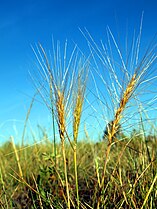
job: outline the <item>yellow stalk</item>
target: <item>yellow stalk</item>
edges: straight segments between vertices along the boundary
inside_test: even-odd
[[[108,131],[108,141],[109,143],[106,152],[106,158],[104,164],[103,173],[100,188],[100,195],[101,193],[103,188],[105,177],[106,170],[107,164],[109,157],[112,143],[116,133],[117,132],[120,121],[122,118],[123,111],[124,111],[127,104],[135,88],[135,87],[137,80],[137,76],[135,73],[132,77],[123,94],[123,97],[122,97],[118,108],[115,113],[115,116],[110,129]],[[99,207],[101,200],[101,194],[98,199],[97,209]]]
[[[19,156],[15,145],[13,136],[11,136],[12,143],[15,155],[18,167],[19,171],[19,176],[20,174],[21,179],[23,179],[23,175],[22,168],[21,168]]]
[[[62,150],[64,166],[64,171],[66,186],[67,199],[67,203],[68,209],[70,209],[70,199],[69,188],[68,181],[67,168],[66,159],[65,146],[65,142],[64,144],[65,140],[65,111],[64,100],[64,96],[63,92],[62,92],[58,90],[56,93],[57,93],[56,104],[57,111],[58,117],[58,124],[60,137],[62,146]]]
[[[145,205],[152,190],[155,183],[156,183],[157,177],[157,173],[156,173],[155,177],[149,190],[150,191],[148,191],[142,206],[141,209],[143,209]]]
[[[80,208],[79,197],[78,177],[77,164],[77,142],[79,130],[80,123],[82,111],[83,104],[84,100],[84,96],[86,88],[87,77],[88,73],[86,71],[86,77],[81,77],[83,76],[85,72],[84,71],[80,71],[77,78],[77,91],[75,104],[73,114],[73,131],[74,149],[74,162],[75,180],[76,195],[77,201],[77,209],[79,209]]]
[[[75,178],[75,183],[77,199],[77,208],[79,209],[79,194],[78,181],[77,164],[77,141],[79,128],[81,116],[82,111],[83,99],[83,95],[81,95],[81,90],[80,92],[81,88],[80,90],[79,88],[77,98],[76,97],[76,102],[73,115],[74,117],[73,126],[73,130],[74,146],[74,162]]]

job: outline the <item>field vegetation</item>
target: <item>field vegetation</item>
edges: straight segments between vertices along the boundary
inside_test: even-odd
[[[60,209],[64,208],[91,209],[116,208],[155,209],[157,205],[157,137],[155,122],[150,120],[148,111],[154,109],[154,114],[156,114],[155,108],[156,94],[155,86],[156,80],[156,44],[154,40],[148,45],[145,51],[141,51],[142,17],[140,27],[138,34],[134,34],[130,42],[126,39],[125,47],[121,48],[116,41],[116,39],[109,28],[107,28],[107,44],[102,43],[96,43],[88,31],[81,31],[87,42],[89,49],[89,56],[86,57],[77,45],[75,45],[69,56],[67,43],[66,41],[63,50],[58,41],[56,45],[53,42],[53,49],[51,53],[47,52],[41,44],[32,48],[37,61],[35,69],[35,73],[30,73],[36,92],[26,116],[21,145],[15,144],[13,137],[7,142],[0,147],[0,207],[5,209],[42,208],[40,209],[53,208]],[[52,140],[49,140],[49,134],[43,129],[42,135],[37,140],[42,142],[29,145],[25,143],[27,124],[32,107],[37,95],[39,95],[47,108],[49,109],[52,120],[52,127],[53,135]],[[91,108],[96,119],[101,125],[101,139],[90,140],[90,130],[94,125],[92,119],[90,129],[86,129],[84,118],[88,118],[88,108]],[[85,131],[84,139],[80,139],[80,129]]]

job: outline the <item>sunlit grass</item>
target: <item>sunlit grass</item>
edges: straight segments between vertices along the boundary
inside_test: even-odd
[[[53,51],[49,53],[39,44],[33,49],[37,62],[37,71],[35,75],[31,75],[36,91],[41,97],[46,107],[49,109],[52,120],[53,141],[51,143],[45,129],[42,132],[44,137],[39,139],[36,134],[36,140],[42,142],[31,145],[24,145],[24,141],[28,119],[32,108],[35,97],[33,97],[30,107],[27,113],[22,136],[22,146],[15,144],[13,137],[0,148],[0,155],[1,159],[0,166],[0,202],[1,208],[75,208],[80,209],[91,208],[95,209],[108,208],[155,208],[157,204],[157,188],[156,184],[157,176],[157,165],[156,161],[157,155],[157,134],[153,134],[149,135],[147,127],[149,108],[152,108],[151,101],[155,101],[154,94],[147,104],[141,99],[142,93],[150,89],[151,83],[155,78],[153,68],[156,63],[156,44],[150,45],[141,57],[140,50],[142,26],[142,17],[138,35],[133,37],[132,43],[130,46],[130,54],[126,60],[110,29],[107,27],[107,45],[102,42],[100,46],[94,40],[87,30],[83,33],[89,47],[90,54],[87,59],[76,45],[69,55],[67,52],[67,40],[62,50],[59,41],[56,46],[53,42]],[[102,140],[92,142],[85,125],[85,121],[80,120],[84,114],[87,118],[85,106],[93,110],[93,116],[98,121],[103,118],[102,136]],[[84,127],[85,137],[82,141],[78,140],[80,132],[80,126]],[[139,125],[134,124],[134,129],[129,127],[129,122],[136,116]],[[91,94],[95,97],[96,108],[90,98]],[[114,52],[113,47],[118,54],[114,59]],[[92,84],[92,88],[88,84],[89,79]],[[103,139],[103,131],[106,135]],[[90,125],[95,126],[92,121]],[[152,124],[152,129],[155,129]]]

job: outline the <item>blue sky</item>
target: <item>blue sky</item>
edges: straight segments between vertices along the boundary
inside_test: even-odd
[[[138,28],[142,12],[144,10],[143,31],[143,42],[147,42],[151,40],[153,36],[157,31],[157,2],[152,0],[131,0],[127,1],[121,0],[114,1],[102,0],[69,0],[65,1],[61,0],[26,0],[20,1],[16,0],[12,1],[4,1],[0,0],[0,93],[1,97],[0,108],[0,135],[1,141],[7,140],[10,135],[18,136],[23,128],[25,117],[32,97],[35,91],[31,82],[28,72],[34,70],[32,66],[35,59],[31,46],[39,42],[47,49],[51,49],[51,44],[52,34],[55,40],[59,40],[64,43],[65,39],[72,43],[76,42],[83,51],[85,41],[78,28],[83,29],[85,26],[96,40],[104,39],[103,38],[106,31],[106,27],[108,24],[114,33],[120,32],[121,35],[126,32],[127,27],[129,32],[131,28]],[[42,123],[46,124],[50,119],[44,105],[37,104],[33,107],[30,119],[32,126],[38,123]]]

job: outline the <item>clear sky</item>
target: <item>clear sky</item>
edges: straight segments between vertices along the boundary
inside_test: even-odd
[[[0,97],[0,140],[2,141],[7,140],[9,135],[17,135],[21,132],[29,105],[32,97],[35,91],[31,82],[28,72],[32,70],[32,64],[35,59],[31,46],[39,42],[47,49],[51,49],[51,39],[53,34],[54,39],[64,42],[66,38],[70,42],[76,42],[83,51],[84,45],[84,39],[78,28],[82,29],[86,27],[96,40],[103,39],[104,35],[106,32],[106,26],[109,25],[113,32],[125,32],[127,27],[138,28],[142,12],[144,10],[143,31],[143,42],[150,40],[157,31],[157,1],[155,0],[103,0],[24,0],[4,1],[0,0]],[[44,124],[49,120],[44,105],[35,105],[32,110],[31,117],[31,124],[44,123]]]

